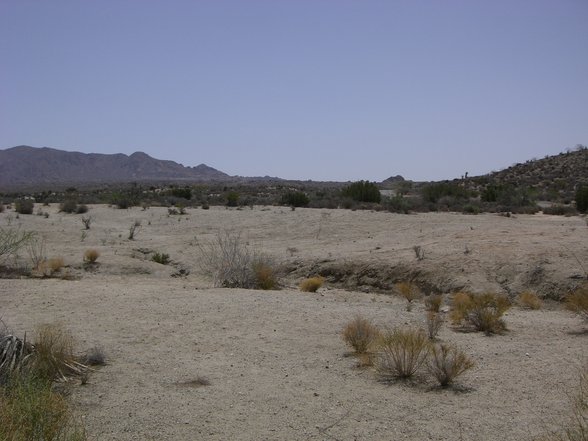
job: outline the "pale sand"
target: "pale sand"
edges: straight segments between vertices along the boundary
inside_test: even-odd
[[[72,399],[93,440],[527,440],[550,429],[565,418],[580,368],[588,356],[586,326],[579,318],[551,303],[538,312],[513,307],[505,317],[509,331],[500,337],[458,332],[445,325],[439,339],[459,345],[478,363],[460,379],[461,391],[435,389],[430,379],[416,386],[380,383],[371,369],[360,369],[339,335],[343,325],[359,313],[383,326],[424,325],[424,306],[420,303],[409,313],[403,300],[385,293],[346,291],[328,284],[316,294],[297,291],[300,272],[293,272],[285,281],[285,288],[276,292],[212,288],[197,266],[198,247],[223,229],[240,231],[244,240],[291,267],[312,268],[312,262],[394,265],[402,263],[431,278],[438,287],[462,286],[475,291],[492,290],[514,294],[531,282],[542,295],[565,290],[582,282],[584,262],[588,262],[588,227],[581,217],[517,216],[438,214],[401,215],[358,211],[273,208],[188,210],[188,216],[168,216],[165,208],[119,210],[94,205],[88,214],[95,219],[83,242],[81,216],[60,214],[55,206],[46,208],[51,217],[22,216],[11,223],[47,235],[47,257],[62,256],[76,280],[44,279],[0,280],[0,316],[17,334],[32,333],[38,324],[60,321],[77,337],[80,350],[101,344],[110,362],[90,377],[89,384],[74,388]],[[82,270],[82,253],[89,247],[102,252],[95,271]],[[174,265],[164,266],[148,261],[139,248],[169,253]],[[127,240],[129,226],[137,218],[143,224],[134,241]],[[211,384],[198,387],[182,384],[204,376]],[[417,262],[412,246],[422,245],[426,259]],[[0,213],[0,226],[5,227],[14,213]],[[169,277],[180,268],[190,269],[188,277]]]

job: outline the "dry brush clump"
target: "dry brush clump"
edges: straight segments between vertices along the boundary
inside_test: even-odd
[[[432,294],[428,296],[427,296],[424,301],[425,307],[426,310],[432,312],[439,313],[440,311],[443,300],[443,296],[440,294]]]
[[[506,329],[506,325],[502,317],[505,312],[510,308],[511,304],[507,297],[491,293],[477,294],[465,293],[462,292],[454,294],[452,302],[452,308],[450,317],[455,325],[462,326],[478,331],[488,334],[486,335],[503,333]]]
[[[426,317],[427,333],[430,340],[435,340],[444,322],[444,318],[442,312],[428,311],[426,313]]]
[[[316,276],[308,278],[302,280],[299,286],[300,290],[304,292],[316,292],[320,288],[321,288],[324,282],[324,278],[320,276]]]
[[[407,305],[406,307],[407,311],[412,311],[413,301],[418,299],[421,297],[421,293],[417,285],[413,283],[409,282],[400,282],[395,284],[395,288],[401,296],[407,300]]]
[[[356,354],[363,354],[367,353],[374,348],[374,345],[381,335],[380,330],[370,320],[358,315],[343,328],[342,335],[343,340],[350,346],[353,348]]]
[[[566,297],[565,302],[567,309],[576,313],[580,315],[588,322],[588,283],[578,288]]]
[[[410,378],[426,363],[430,348],[430,343],[428,338],[424,331],[420,329],[394,329],[384,333],[379,340],[377,352],[374,363],[378,374],[383,380],[406,379]]]
[[[518,299],[518,304],[523,308],[531,309],[534,310],[540,310],[543,304],[541,299],[534,292],[528,291],[524,291],[519,294]]]
[[[92,264],[96,263],[97,259],[100,257],[100,253],[98,250],[94,249],[87,249],[84,253],[84,257],[83,259],[85,263]]]
[[[439,344],[430,346],[430,361],[428,365],[428,370],[435,378],[439,383],[441,387],[447,387],[454,383],[456,378],[476,365],[465,353],[454,346],[443,344]]]
[[[214,240],[205,244],[199,244],[200,258],[200,266],[203,272],[212,278],[214,285],[218,287],[256,289],[273,289],[277,287],[278,283],[276,267],[272,259],[268,256],[248,246],[241,238],[240,234],[226,231],[218,234]]]

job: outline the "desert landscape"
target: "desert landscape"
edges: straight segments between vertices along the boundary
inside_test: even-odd
[[[73,333],[79,350],[101,347],[108,363],[92,372],[83,386],[76,379],[69,398],[90,439],[103,440],[424,440],[532,440],[565,426],[580,374],[588,355],[586,324],[578,315],[564,309],[560,300],[587,280],[588,228],[585,217],[574,216],[425,213],[406,215],[383,212],[255,206],[251,208],[193,208],[172,216],[166,207],[118,209],[104,205],[89,205],[90,228],[85,230],[81,215],[61,213],[57,204],[41,207],[46,216],[17,215],[9,209],[0,214],[0,227],[34,232],[44,240],[46,258],[63,258],[63,266],[50,276],[0,278],[0,318],[15,335],[31,334],[42,323],[60,323]],[[395,282],[412,281],[425,295],[444,294],[442,311],[448,311],[454,291],[491,292],[508,296],[515,303],[504,315],[507,331],[499,335],[463,331],[445,320],[437,340],[458,346],[476,363],[449,388],[440,388],[424,373],[409,381],[382,381],[373,368],[361,366],[341,336],[344,326],[360,314],[383,329],[401,327],[426,328],[425,304],[419,299],[408,312],[407,303],[394,289]],[[269,257],[279,272],[279,289],[263,290],[215,287],[200,265],[207,245],[226,232],[237,235],[242,245]],[[517,295],[528,289],[544,300],[542,309],[532,310],[516,305]],[[316,292],[303,292],[297,287],[304,278],[321,274],[325,284]],[[88,248],[100,252],[95,264],[83,263]],[[170,255],[168,264],[153,262],[154,253]],[[11,266],[28,261],[23,249]],[[128,234],[135,225],[133,240]]]

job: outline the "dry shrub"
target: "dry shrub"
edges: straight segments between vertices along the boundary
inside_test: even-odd
[[[50,380],[65,380],[69,377],[81,375],[86,370],[86,366],[78,362],[77,358],[74,354],[74,340],[71,334],[58,324],[47,324],[39,327],[34,344],[34,351],[27,366],[27,370],[31,371],[37,376]]]
[[[83,358],[83,361],[86,366],[101,366],[106,364],[106,356],[103,348],[99,346],[95,346],[87,351]]]
[[[528,291],[524,291],[519,294],[518,299],[518,303],[521,307],[530,309],[537,310],[541,309],[542,305],[542,301],[534,292]]]
[[[379,329],[369,320],[358,315],[344,327],[342,334],[343,340],[355,350],[356,354],[364,354],[368,352],[380,335]]]
[[[324,278],[320,276],[316,276],[309,278],[305,279],[300,283],[299,287],[301,291],[306,292],[315,292],[322,286],[324,282]]]
[[[439,294],[432,294],[428,296],[427,296],[424,301],[426,310],[432,312],[439,313],[441,305],[443,300],[443,296]]]
[[[451,307],[450,318],[454,325],[458,325],[462,323],[471,307],[472,301],[472,295],[468,293],[464,292],[458,292],[453,295],[451,303]]]
[[[439,383],[441,387],[446,387],[452,384],[456,378],[468,370],[474,367],[475,363],[464,353],[455,347],[443,344],[431,346],[430,352],[431,356],[429,366],[428,364],[429,371],[436,379]]]
[[[407,311],[410,311],[412,308],[412,302],[417,299],[421,297],[421,293],[419,289],[415,284],[408,282],[401,282],[394,285],[396,289],[400,294],[403,297],[407,300]]]
[[[501,316],[510,308],[511,304],[507,297],[491,293],[487,293],[476,295],[463,293],[459,293],[454,296],[453,302],[452,319],[454,324],[458,325],[462,324],[487,334],[498,334],[506,331],[506,325]]]
[[[15,375],[4,388],[0,388],[0,439],[10,441],[82,441],[86,439],[85,431],[76,424],[64,396],[54,391],[51,382],[43,378],[27,375]]]
[[[427,311],[426,321],[427,325],[427,330],[428,336],[430,340],[434,340],[442,326],[444,321],[443,316],[441,313],[433,311]]]
[[[46,277],[50,277],[59,271],[65,266],[64,259],[61,257],[56,257],[48,259],[42,261],[35,267],[34,272],[39,276]]]
[[[35,233],[32,232],[20,231],[18,229],[0,228],[0,260],[13,254],[26,245],[35,237]]]
[[[565,302],[567,310],[568,309],[583,316],[585,320],[588,320],[588,284],[584,284],[566,297]]]
[[[386,332],[379,340],[377,356],[374,363],[378,373],[384,380],[399,379],[406,379],[412,377],[417,371],[426,361],[429,353],[430,345],[428,338],[423,330],[405,329],[397,329]]]
[[[273,267],[264,262],[260,262],[254,265],[254,271],[256,282],[256,288],[264,290],[269,290],[276,289],[278,286],[277,278]]]
[[[98,250],[94,249],[87,249],[84,253],[84,262],[89,263],[95,263],[100,256],[100,254]]]

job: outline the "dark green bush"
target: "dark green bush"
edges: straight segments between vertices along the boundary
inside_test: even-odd
[[[353,183],[346,187],[342,191],[342,196],[350,198],[356,201],[363,202],[368,202],[379,203],[381,200],[381,194],[376,184],[371,182],[362,180]]]
[[[226,201],[227,199],[226,205],[230,207],[234,207],[238,206],[239,198],[240,194],[234,191],[229,191],[226,196]]]
[[[31,214],[33,213],[34,203],[31,199],[22,199],[15,201],[15,211],[20,214]]]
[[[154,253],[152,257],[152,261],[163,265],[167,265],[170,261],[170,257],[169,254],[156,252],[157,253]]]
[[[190,188],[186,187],[184,188],[174,188],[170,190],[171,195],[178,198],[182,198],[188,200],[192,199],[192,192]]]
[[[307,195],[300,191],[293,191],[287,193],[283,195],[281,201],[283,205],[287,205],[295,207],[302,207],[308,205],[310,201]]]
[[[466,199],[470,197],[470,192],[466,189],[456,183],[446,182],[440,182],[438,183],[431,183],[424,186],[421,191],[422,196],[425,201],[435,203],[443,197],[449,197]]]
[[[575,197],[576,205],[577,210],[585,214],[588,210],[588,186],[582,186],[577,189]]]

